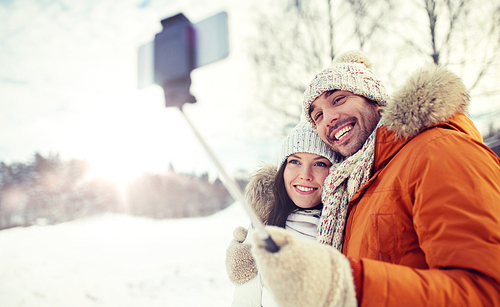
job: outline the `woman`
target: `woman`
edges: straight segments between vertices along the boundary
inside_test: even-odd
[[[290,133],[282,146],[278,161],[279,168],[267,165],[253,175],[246,189],[246,198],[254,208],[265,224],[282,227],[303,238],[315,240],[317,227],[322,210],[321,196],[323,189],[323,183],[328,174],[330,168],[336,161],[334,152],[323,142],[307,122],[301,121]],[[261,278],[253,264],[232,263],[228,265],[228,273],[232,282],[236,284],[232,307],[245,306],[276,306],[275,302],[263,284]],[[244,228],[235,229],[235,238],[251,237]],[[238,259],[243,259],[242,257],[229,255],[225,260]],[[246,239],[243,245],[248,246]],[[231,272],[235,275],[231,279]],[[253,227],[249,227],[250,232]]]

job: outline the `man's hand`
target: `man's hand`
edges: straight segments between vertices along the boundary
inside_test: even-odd
[[[247,235],[247,229],[238,226],[233,232],[233,239],[227,247],[225,265],[226,263],[226,269],[229,279],[233,284],[238,285],[245,283],[257,275],[257,269],[250,250],[252,245],[244,242]]]
[[[279,252],[271,253],[266,250],[266,244],[254,233],[252,252],[265,284],[273,295],[277,303],[281,306],[357,306],[356,296],[350,263],[347,258],[331,246],[321,245],[317,242],[301,239],[284,229],[273,226],[265,226],[271,237],[280,248]]]

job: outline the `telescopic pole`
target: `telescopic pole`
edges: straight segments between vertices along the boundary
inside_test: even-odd
[[[259,236],[266,244],[266,247],[269,252],[275,252],[279,251],[279,248],[272,239],[266,230],[265,231],[264,225],[255,212],[249,205],[246,201],[240,188],[233,178],[227,175],[224,169],[209,147],[199,133],[195,127],[180,107],[181,112],[196,136],[199,141],[202,145],[209,156],[216,166],[218,170],[219,174],[224,185],[227,189],[233,198],[241,203],[248,215],[252,223],[256,229]]]

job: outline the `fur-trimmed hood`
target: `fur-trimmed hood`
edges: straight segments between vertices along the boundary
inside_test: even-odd
[[[459,113],[467,114],[469,105],[469,95],[461,79],[453,73],[446,69],[438,65],[428,65],[418,70],[409,77],[402,87],[391,95],[386,106],[382,110],[382,120],[389,131],[394,131],[397,138],[407,139],[416,136],[423,129],[446,121],[450,118]]]
[[[252,206],[256,213],[264,223],[266,223],[270,213],[270,211],[274,201],[273,189],[274,181],[277,171],[276,166],[271,164],[265,164],[254,173],[252,175],[245,189],[245,198],[250,205]]]

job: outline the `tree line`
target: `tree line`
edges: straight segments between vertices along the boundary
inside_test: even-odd
[[[220,180],[210,181],[207,174],[200,175],[177,173],[171,168],[163,174],[144,173],[127,184],[124,189],[111,180],[98,177],[89,177],[90,163],[86,160],[73,159],[69,161],[63,161],[58,154],[52,154],[45,157],[36,152],[33,160],[27,163],[8,163],[0,162],[0,229],[23,226],[54,224],[69,221],[87,216],[109,212],[123,213],[154,218],[180,218],[210,215],[228,206],[233,200]],[[244,187],[245,181],[240,179],[239,184]]]

